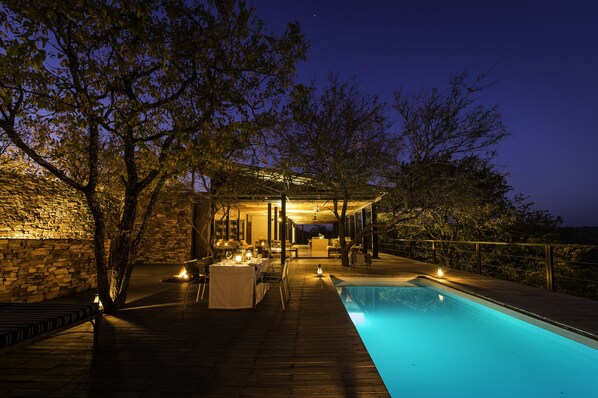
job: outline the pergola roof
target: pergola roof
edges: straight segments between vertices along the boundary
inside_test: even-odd
[[[268,169],[242,165],[236,171],[237,181],[242,180],[242,188],[228,197],[220,197],[220,199],[231,203],[231,207],[249,215],[267,214],[268,203],[279,209],[282,207],[282,194],[286,197],[286,216],[297,224],[334,223],[336,219],[332,211],[334,207],[334,199],[341,196],[332,190],[317,185],[311,177],[294,174],[285,175]],[[379,186],[366,185],[361,192],[353,192],[347,207],[347,216],[379,200],[384,192]],[[343,200],[339,200],[339,212]]]

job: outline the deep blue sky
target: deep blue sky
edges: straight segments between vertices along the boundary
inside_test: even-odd
[[[498,106],[513,135],[500,145],[495,163],[510,174],[509,182],[517,193],[526,194],[537,208],[564,217],[564,226],[598,226],[598,54],[598,0],[531,1],[439,0],[395,1],[313,0],[253,0],[253,5],[270,30],[280,32],[287,21],[299,21],[311,45],[307,60],[298,66],[298,81],[304,83],[314,80],[320,83],[329,72],[336,73],[342,78],[358,76],[362,89],[391,101],[395,88],[417,89],[447,84],[449,75],[465,71],[473,75],[489,71],[498,82],[485,95],[485,101]]]

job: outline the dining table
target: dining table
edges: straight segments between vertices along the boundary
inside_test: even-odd
[[[268,290],[268,283],[261,283],[261,275],[268,270],[269,264],[268,259],[255,259],[251,261],[246,261],[239,263],[225,260],[221,262],[210,265],[209,290],[208,309],[239,309],[254,308],[261,300],[265,295]]]

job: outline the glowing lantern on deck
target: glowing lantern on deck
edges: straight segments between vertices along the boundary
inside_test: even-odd
[[[184,279],[188,279],[189,277],[188,272],[187,274],[186,268],[183,267],[180,272],[180,273],[176,275],[177,278]]]
[[[94,298],[94,303],[98,303],[99,307],[99,309],[103,309],[103,305],[99,297],[99,295],[97,292]]]
[[[321,267],[321,264],[319,264],[316,272],[317,276],[318,277],[322,277],[323,275],[323,271]]]

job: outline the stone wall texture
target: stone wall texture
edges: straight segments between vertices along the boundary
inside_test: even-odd
[[[80,239],[93,237],[93,222],[85,203],[85,199],[81,193],[63,183],[50,180],[43,180],[32,177],[5,173],[0,172],[0,238],[27,238],[32,239],[49,238],[53,239],[76,238]]]
[[[96,284],[95,264],[92,249],[93,221],[87,209],[85,200],[81,194],[64,183],[7,173],[0,172],[0,301],[34,302],[95,288]],[[145,236],[135,260],[135,264],[161,264],[181,262],[190,259],[193,209],[191,195],[186,193],[165,193],[160,199],[149,222]]]
[[[35,302],[88,290],[96,286],[96,278],[92,240],[85,239],[0,239],[0,302]]]
[[[165,193],[160,198],[148,223],[147,229],[137,254],[135,263],[154,264],[165,264],[180,263],[190,259],[191,253],[193,218],[193,206],[191,194],[186,193]]]

